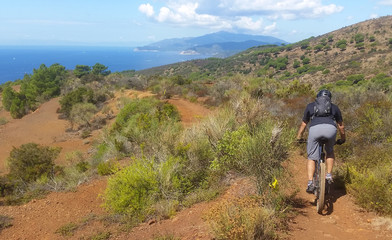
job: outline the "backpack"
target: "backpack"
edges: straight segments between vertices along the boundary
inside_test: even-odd
[[[325,117],[331,115],[331,104],[332,106],[331,99],[327,96],[321,96],[315,99],[314,116],[319,117]]]

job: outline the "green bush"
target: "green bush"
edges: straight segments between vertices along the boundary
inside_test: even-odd
[[[133,215],[136,219],[143,220],[145,216],[147,208],[152,205],[155,200],[159,187],[157,179],[157,174],[154,170],[153,165],[153,160],[147,159],[135,159],[131,165],[118,172],[109,179],[107,188],[104,194],[105,206],[107,209],[116,213],[127,214]]]
[[[60,152],[61,148],[57,148],[41,146],[37,144],[33,143],[22,144],[19,148],[14,148],[11,152],[8,161],[10,171],[9,175],[14,179],[19,180],[26,182],[31,182],[36,180],[44,175],[49,177],[54,175],[54,170],[55,166],[54,161]]]
[[[367,209],[373,210],[383,214],[392,215],[392,174],[390,170],[392,166],[389,162],[381,165],[376,166],[371,169],[359,169],[353,166],[349,168],[349,177],[350,181],[348,187],[349,192],[355,196],[357,202],[362,206]]]
[[[92,89],[90,89],[83,87],[81,87],[68,93],[60,99],[61,112],[65,114],[68,118],[69,117],[72,109],[75,104],[82,103],[95,103],[94,97],[94,93]]]
[[[97,170],[98,174],[102,176],[109,175],[113,174],[119,171],[119,164],[113,160],[109,160],[109,161],[99,163],[97,167]]]

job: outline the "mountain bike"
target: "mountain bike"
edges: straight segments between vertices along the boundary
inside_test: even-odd
[[[330,194],[332,182],[326,181],[326,154],[324,150],[324,146],[328,139],[322,138],[319,141],[319,158],[315,163],[315,171],[313,177],[313,183],[315,187],[314,193],[316,197],[315,201],[316,205],[317,213],[321,214],[324,208],[325,204],[326,195]],[[301,139],[300,143],[306,143],[306,140]]]
[[[313,183],[315,187],[314,193],[316,197],[316,208],[318,213],[321,214],[324,208],[325,204],[325,200],[326,194],[330,192],[330,183],[326,181],[326,155],[324,150],[324,146],[327,140],[328,139],[320,139],[319,142],[320,143],[319,150],[319,156],[320,156],[318,161],[315,161],[316,166],[315,167],[315,171],[313,177]]]

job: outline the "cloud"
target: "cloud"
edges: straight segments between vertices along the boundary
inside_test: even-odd
[[[226,30],[234,29],[251,32],[258,32],[271,31],[276,28],[276,21],[281,20],[291,20],[303,18],[318,18],[333,14],[342,11],[344,7],[333,4],[323,5],[321,0],[218,0],[214,1],[208,0],[168,0],[164,6],[160,8],[159,12],[155,12],[153,7],[148,3],[139,6],[139,11],[143,13],[148,17],[162,23],[166,23],[183,26],[195,26]],[[265,22],[264,19],[269,20],[268,26],[264,26]]]
[[[242,17],[238,17],[240,18],[236,21],[235,22],[235,26],[238,28],[246,29],[248,30],[257,31],[261,29],[263,25],[263,20],[261,19],[254,21],[253,20],[253,19],[249,17],[244,17],[244,16]]]
[[[370,19],[374,19],[379,17],[379,15],[377,14],[371,14],[370,17]]]
[[[143,4],[139,6],[139,11],[145,14],[149,17],[153,16],[155,12],[154,11],[153,6],[152,6],[149,4]]]
[[[199,3],[187,3],[185,4],[175,4],[169,7],[162,7],[157,15],[153,16],[153,14],[149,15],[144,11],[145,7],[139,7],[139,11],[143,12],[149,17],[153,17],[157,21],[163,23],[169,23],[178,25],[189,26],[207,26],[213,28],[232,28],[231,24],[225,20],[217,16],[206,14],[200,14],[195,11],[198,9]]]
[[[382,0],[384,1],[379,1],[379,4],[384,5],[392,5],[392,0]]]
[[[321,0],[220,0],[219,8],[227,9],[233,14],[242,14],[246,15],[251,14],[259,14],[270,17],[273,16],[285,19],[306,18],[316,18],[325,16],[342,11],[344,7],[333,4],[325,5],[322,4]]]

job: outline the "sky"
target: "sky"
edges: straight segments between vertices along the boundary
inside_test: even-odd
[[[171,0],[165,1],[157,0],[13,0],[0,0],[0,45],[47,45],[140,46],[166,39],[173,38],[194,37],[220,31],[258,35],[273,36],[292,43],[314,36],[318,36],[362,21],[392,14],[392,0],[348,0],[344,1],[332,0]]]

